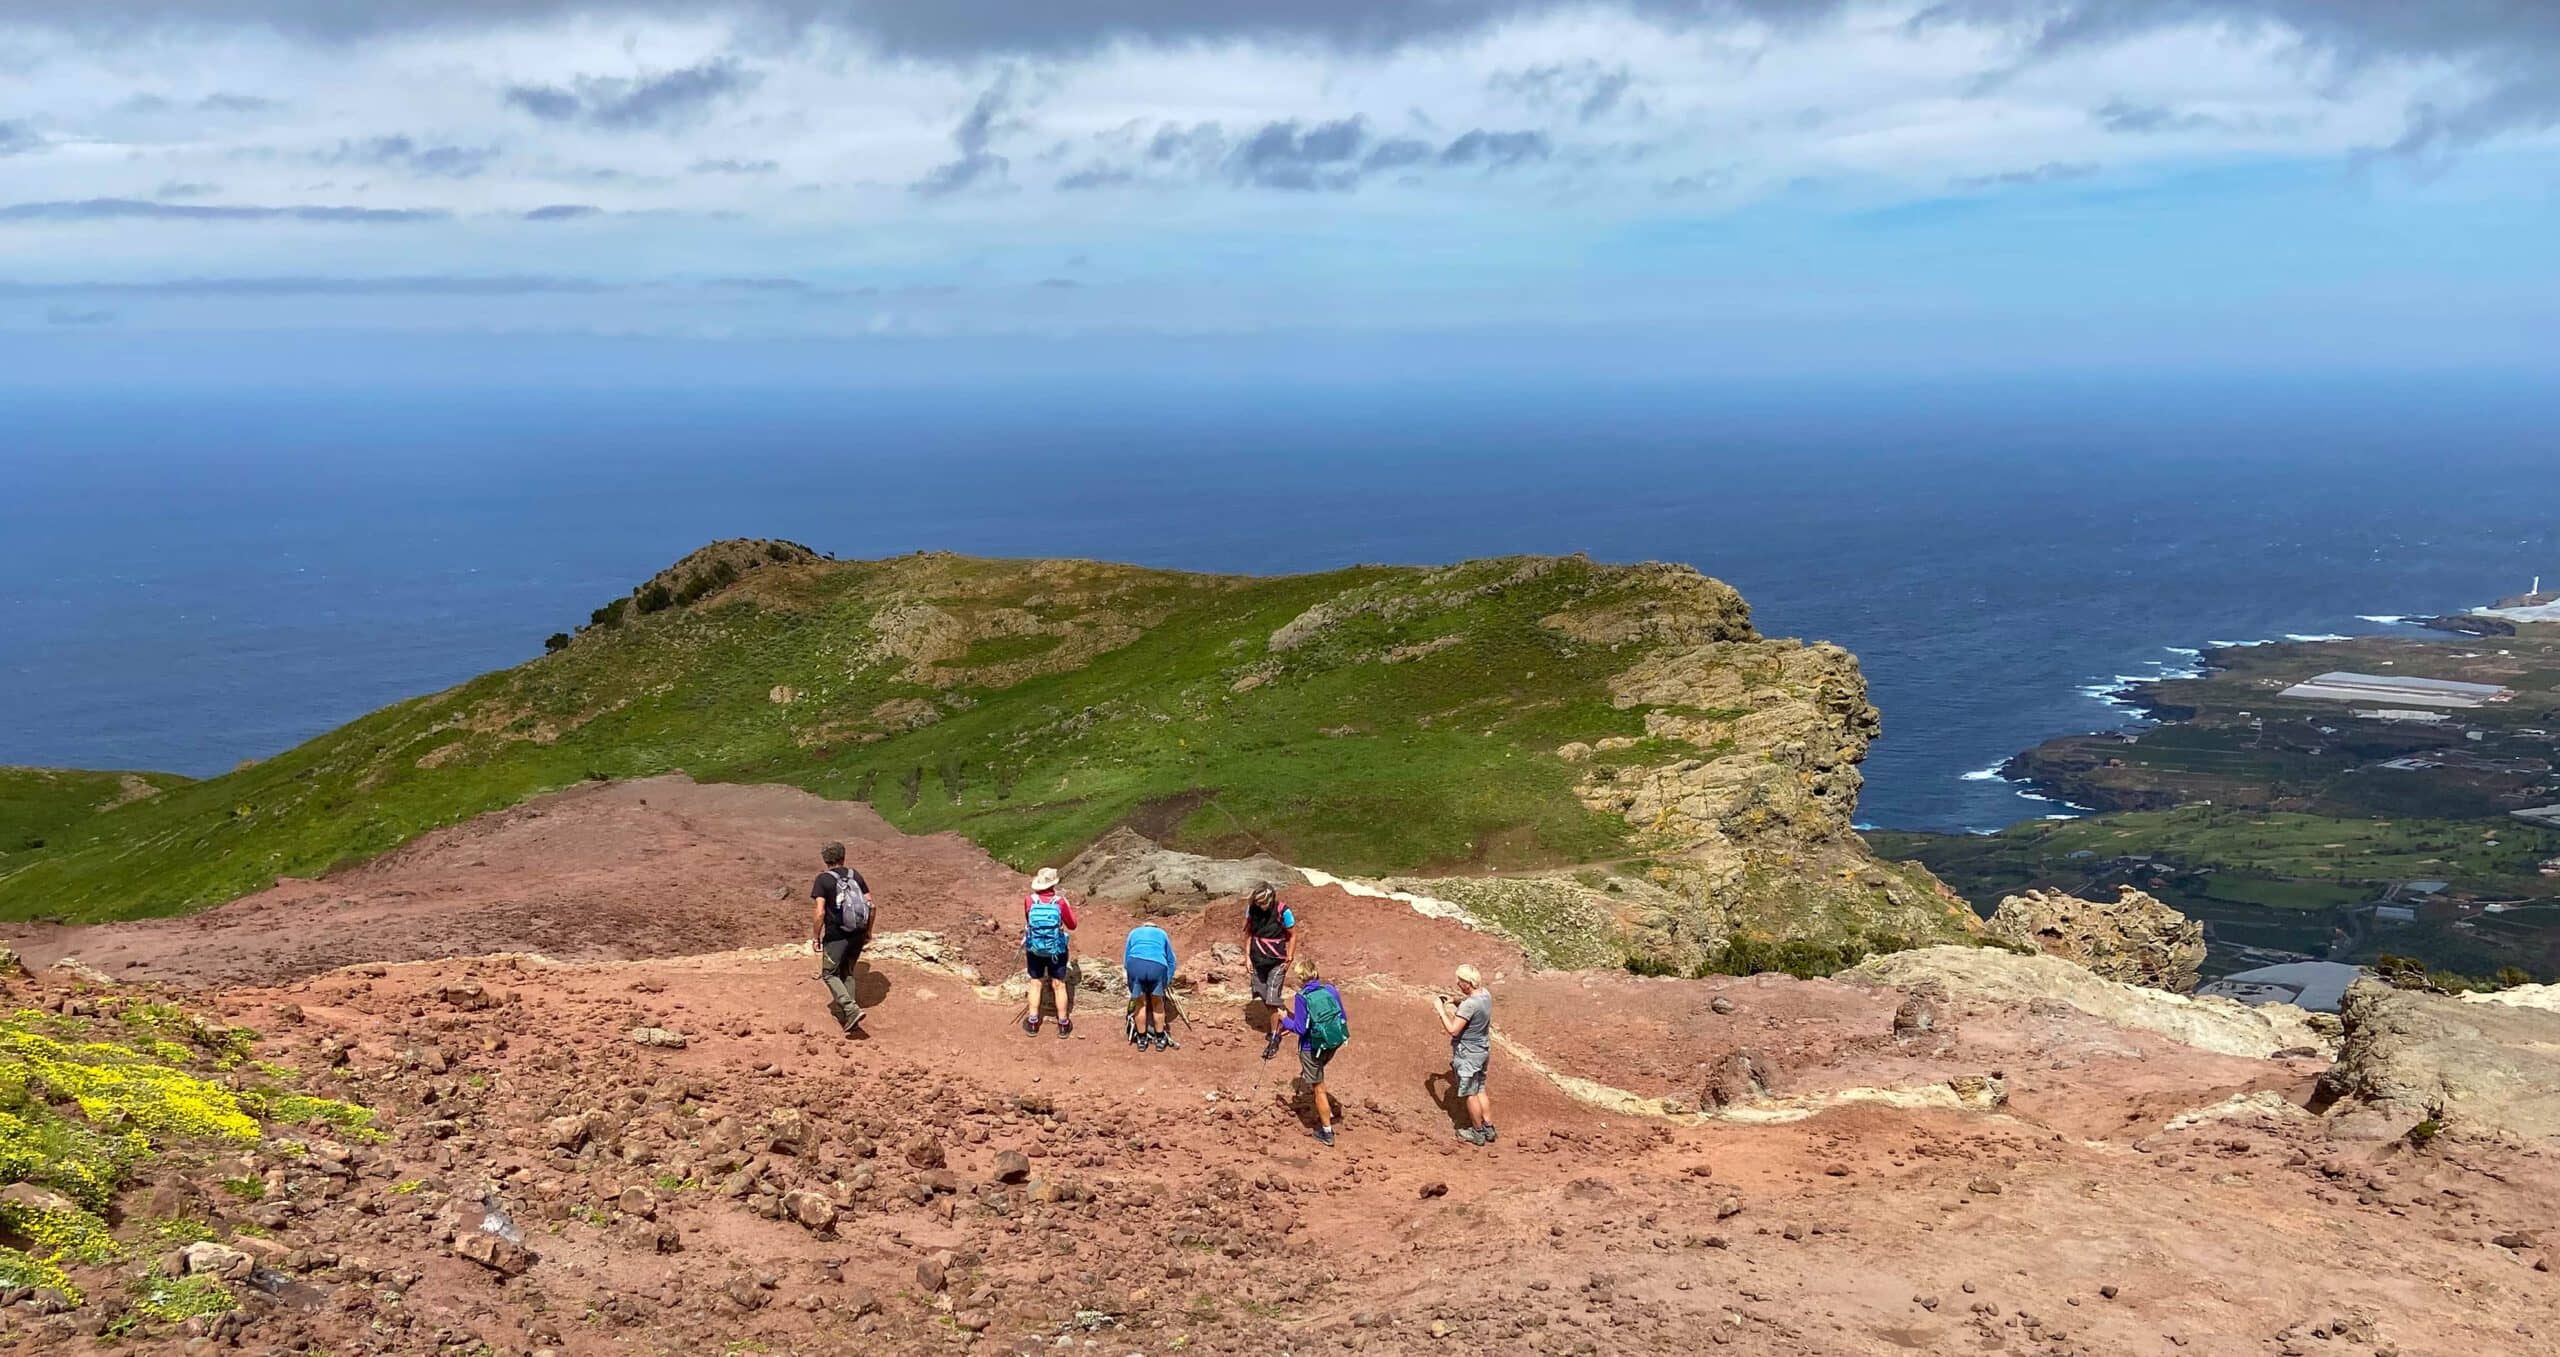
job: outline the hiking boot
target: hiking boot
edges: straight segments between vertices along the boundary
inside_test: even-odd
[[[1168,1051],[1176,1049],[1176,1044],[1168,1032],[1157,1032],[1155,1036],[1155,1045],[1159,1051]]]
[[[1328,1126],[1320,1126],[1315,1128],[1313,1133],[1316,1139],[1324,1145],[1331,1146],[1336,1143],[1334,1129]]]
[[[1269,1035],[1262,1053],[1261,1058],[1267,1061],[1275,1057],[1282,1043],[1282,1035],[1276,1032]]]
[[[1036,1017],[1025,1017],[1021,1022],[1026,1035],[1036,1036],[1040,1029],[1040,1019]]]
[[[1072,1035],[1074,1025],[1071,1018],[1062,1017],[1057,1020],[1058,1035],[1063,1039]]]
[[[846,1036],[860,1035],[865,1015],[861,1009],[855,1008],[839,1014],[840,1024]]]
[[[1479,1143],[1488,1146],[1494,1144],[1497,1138],[1497,1131],[1493,1124],[1488,1123],[1479,1129],[1481,1137]]]
[[[1470,1144],[1483,1145],[1490,1143],[1482,1128],[1473,1127],[1461,1128],[1457,1133],[1457,1138]]]

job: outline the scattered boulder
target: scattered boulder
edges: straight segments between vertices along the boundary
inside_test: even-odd
[[[503,1277],[519,1276],[526,1272],[537,1259],[531,1251],[498,1235],[482,1231],[473,1231],[457,1236],[450,1249],[456,1256],[476,1264]]]
[[[1892,1031],[1896,1041],[1907,1042],[1942,1031],[1948,1027],[1948,998],[1944,984],[1933,980],[1924,980],[1910,989],[1893,1017]]]
[[[632,1028],[626,1034],[626,1038],[633,1043],[645,1046],[668,1049],[685,1049],[689,1039],[682,1033],[666,1028],[645,1025]]]
[[[1031,1173],[1031,1166],[1027,1157],[1017,1150],[1008,1149],[999,1152],[995,1157],[992,1177],[995,1182],[1006,1184],[1019,1184],[1028,1180]]]
[[[68,980],[80,985],[101,988],[114,986],[117,982],[107,975],[73,956],[64,956],[46,968],[46,975],[56,979]]]
[[[2369,977],[2350,986],[2339,1009],[2344,1035],[2336,1062],[2321,1078],[2320,1091],[2334,1128],[2351,1118],[2373,1122],[2379,1134],[2394,1135],[2431,1118],[2447,1128],[2534,1140],[2560,1136],[2560,986],[2523,986],[2509,991],[2453,997],[2399,989]]]
[[[479,983],[466,981],[444,985],[439,991],[438,997],[445,1005],[468,1012],[484,1011],[496,1007],[500,1002]]]
[[[242,1250],[211,1241],[200,1241],[186,1246],[181,1252],[181,1271],[186,1276],[211,1276],[220,1280],[235,1281],[247,1279],[255,1264],[251,1255]]]
[[[929,1137],[921,1137],[907,1144],[903,1156],[911,1166],[921,1169],[941,1169],[947,1164],[947,1153],[942,1143]]]
[[[1709,1066],[1700,1093],[1699,1106],[1712,1111],[1763,1099],[1770,1094],[1775,1069],[1765,1054],[1755,1048],[1737,1048],[1726,1053]]]
[[[1294,867],[1266,855],[1245,859],[1216,859],[1167,849],[1124,826],[1113,830],[1060,870],[1062,886],[1071,896],[1159,911],[1199,909],[1214,900],[1244,897],[1262,884],[1295,885],[1304,880]]]
[[[1935,946],[1877,956],[1833,977],[1844,982],[1866,981],[1906,989],[1934,979],[1950,994],[2005,1003],[2052,1004],[2060,1011],[2074,1010],[2121,1028],[2145,1031],[2216,1054],[2263,1058],[2293,1047],[2330,1047],[2300,1008],[2287,1005],[2248,1006],[2227,999],[2176,994],[2102,979],[2078,964],[2042,954],[2030,956],[1982,947]]]
[[[2184,994],[2195,988],[2206,953],[2202,925],[2145,892],[2128,886],[2111,902],[2094,901],[2056,891],[2038,889],[2003,898],[1987,925],[1990,934],[2081,965],[2106,979]]]
[[[823,1233],[831,1229],[837,1220],[838,1210],[835,1204],[823,1194],[807,1189],[796,1189],[784,1194],[781,1200],[782,1208],[791,1219],[812,1232]]]

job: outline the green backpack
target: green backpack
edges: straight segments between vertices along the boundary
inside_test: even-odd
[[[1337,994],[1329,988],[1310,988],[1305,993],[1307,1009],[1306,1032],[1317,1051],[1330,1051],[1348,1043],[1347,1017]]]

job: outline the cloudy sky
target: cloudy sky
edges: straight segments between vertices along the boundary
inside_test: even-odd
[[[1097,0],[0,0],[0,334],[99,351],[146,336],[629,336],[753,342],[886,335],[1021,342],[1278,334],[1688,337],[1736,354],[2087,360],[2534,364],[2560,347],[2560,3],[2389,0]]]

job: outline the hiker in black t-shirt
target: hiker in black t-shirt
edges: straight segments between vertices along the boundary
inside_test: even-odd
[[[871,936],[872,916],[868,885],[860,873],[845,865],[846,851],[842,842],[829,842],[821,851],[826,870],[816,877],[810,894],[813,901],[813,947],[822,958],[820,977],[830,993],[829,1011],[849,1037],[857,1033],[863,1018],[853,985],[856,962]]]

